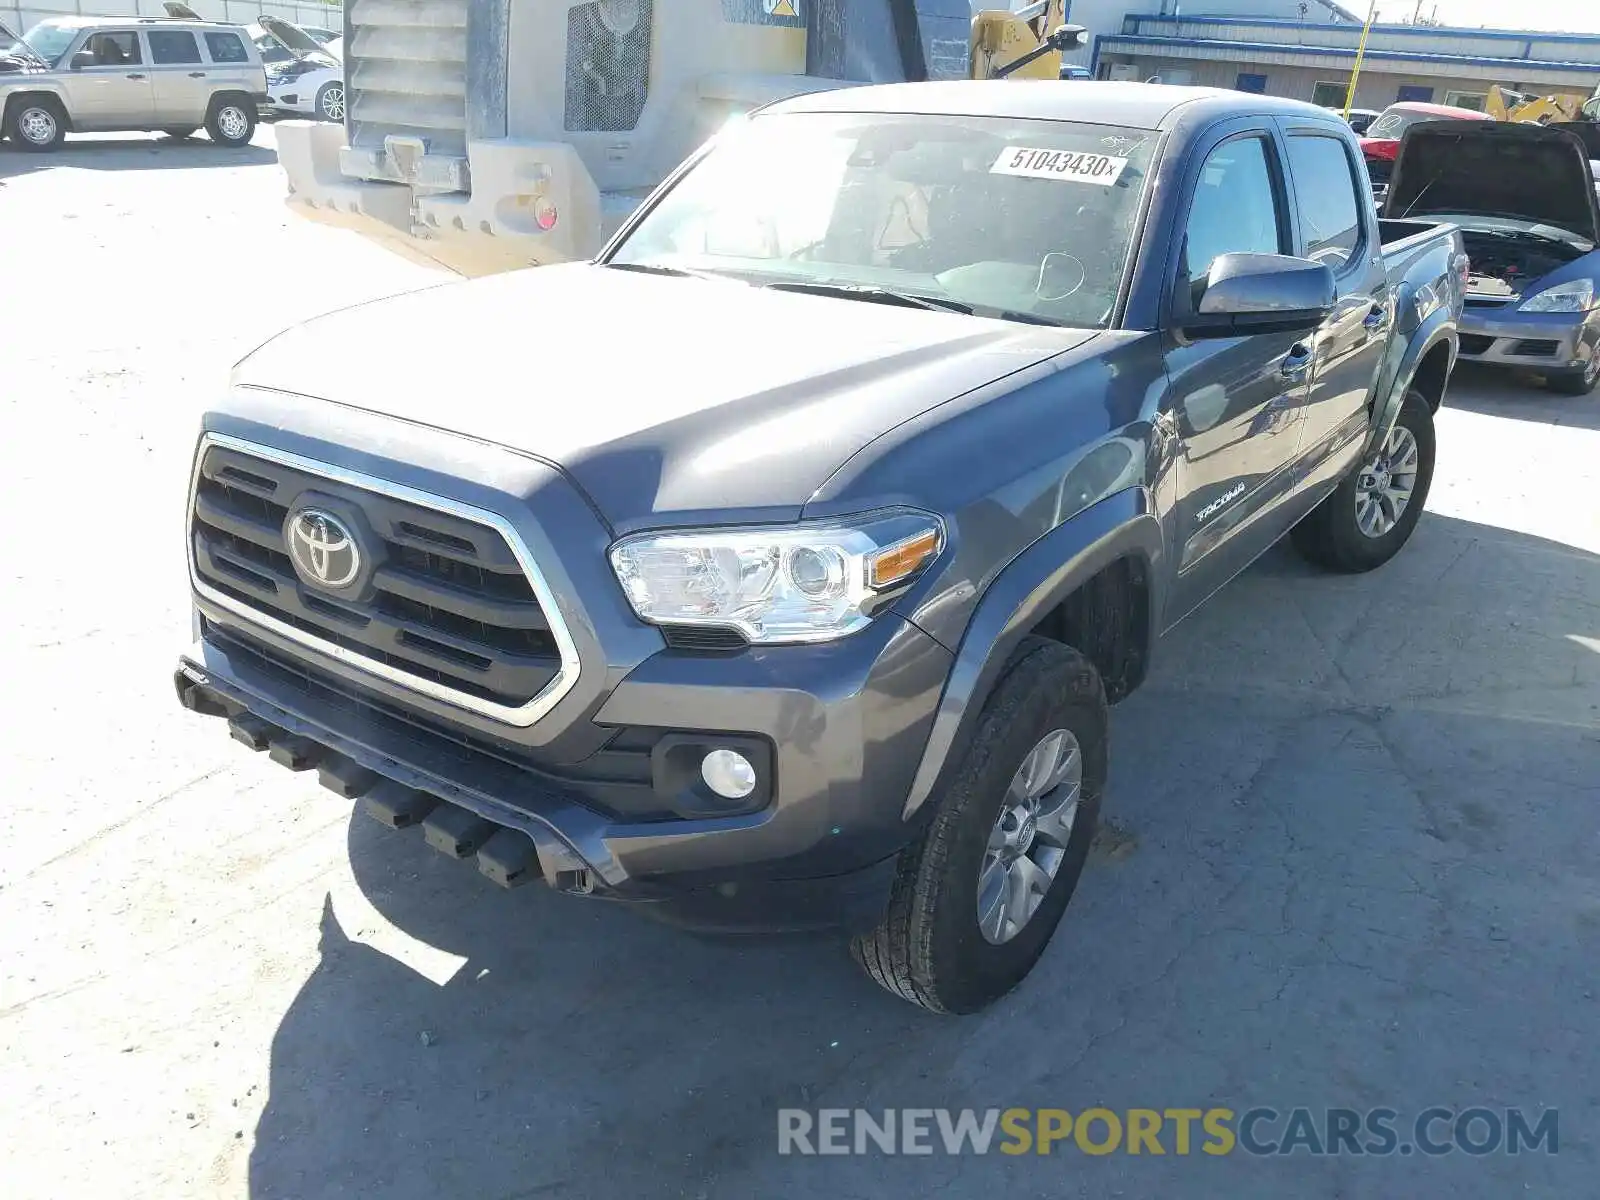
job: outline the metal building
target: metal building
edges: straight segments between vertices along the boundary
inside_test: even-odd
[[[1148,80],[1230,88],[1300,99],[1331,107],[1343,105],[1361,34],[1360,24],[1191,14],[1182,15],[1128,15],[1118,30],[1098,29],[1092,43],[1090,70],[1099,78]],[[1600,36],[1504,30],[1375,25],[1369,36],[1354,106],[1379,110],[1398,100],[1428,101],[1481,109],[1492,84],[1516,91],[1588,100],[1600,82]]]

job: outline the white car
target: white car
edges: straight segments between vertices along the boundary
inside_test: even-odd
[[[342,39],[334,39],[324,44],[300,27],[279,18],[264,15],[247,30],[261,54],[267,73],[268,100],[261,105],[265,113],[275,116],[296,115],[342,123],[345,117],[344,70],[342,60]]]

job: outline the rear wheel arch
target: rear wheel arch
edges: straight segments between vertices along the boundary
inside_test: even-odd
[[[1453,359],[1452,345],[1448,339],[1440,339],[1424,355],[1412,377],[1411,388],[1420,393],[1427,401],[1431,411],[1437,413],[1442,403],[1448,383]]]

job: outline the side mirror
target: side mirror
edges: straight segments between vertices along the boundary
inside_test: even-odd
[[[1193,311],[1177,322],[1191,337],[1230,337],[1252,333],[1297,332],[1313,329],[1329,316],[1337,302],[1334,274],[1326,264],[1275,254],[1240,253],[1221,255],[1213,262]]]
[[[1087,30],[1085,26],[1063,24],[1048,35],[1047,42],[1051,49],[1059,52],[1083,46],[1087,40]]]
[[[74,54],[70,62],[70,69],[76,71],[99,65],[94,51],[81,50]]]

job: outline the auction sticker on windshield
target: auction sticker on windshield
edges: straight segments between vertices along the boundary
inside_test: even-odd
[[[1026,177],[1063,180],[1109,186],[1115,184],[1130,160],[1102,154],[1022,147],[1011,147],[1002,152],[991,168],[990,173]]]

